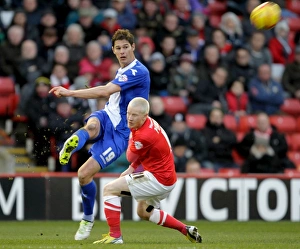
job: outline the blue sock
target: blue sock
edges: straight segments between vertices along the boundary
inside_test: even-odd
[[[91,182],[83,186],[81,186],[81,194],[83,203],[83,208],[84,214],[83,219],[88,221],[92,221],[94,220],[93,211],[96,195],[97,189],[96,185],[94,181]]]
[[[77,135],[79,139],[77,147],[71,152],[73,153],[81,149],[89,139],[89,135],[87,131],[86,130],[82,128],[82,129],[77,130],[74,134],[75,135]]]

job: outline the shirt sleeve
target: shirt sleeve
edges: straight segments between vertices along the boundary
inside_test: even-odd
[[[125,90],[133,87],[134,86],[142,84],[146,81],[146,77],[145,73],[141,70],[137,70],[133,68],[124,72],[123,74],[116,78],[111,81],[111,82],[120,86],[122,90]]]

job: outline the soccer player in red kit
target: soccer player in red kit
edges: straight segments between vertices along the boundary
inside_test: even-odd
[[[131,163],[127,170],[124,171],[119,178],[105,185],[103,192],[104,206],[104,210],[109,228],[109,233],[100,240],[94,242],[94,244],[102,243],[105,244],[122,244],[123,242],[120,225],[121,203],[121,196],[130,195],[138,201],[137,213],[141,219],[148,220],[159,225],[177,230],[189,239],[192,243],[201,243],[202,239],[196,226],[189,226],[176,219],[162,210],[160,210],[160,201],[166,198],[175,186],[177,180],[172,152],[168,137],[165,132],[157,122],[148,116],[149,112],[149,104],[147,100],[138,96],[130,101],[127,110],[127,118],[128,126],[131,130],[131,134],[127,151],[127,159]],[[133,173],[139,165],[143,166],[144,172]]]

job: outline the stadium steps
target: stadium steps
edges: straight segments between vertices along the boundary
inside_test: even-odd
[[[7,150],[15,159],[15,172],[18,173],[26,173],[43,172],[47,172],[48,170],[49,169],[45,166],[36,166],[35,163],[29,155],[28,155],[25,147],[10,147],[12,148],[7,148]]]

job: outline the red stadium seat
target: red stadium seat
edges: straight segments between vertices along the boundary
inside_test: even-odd
[[[167,97],[162,97],[162,99],[164,103],[165,112],[166,112],[172,116],[173,116],[177,113],[186,113],[187,109],[187,106],[181,97],[175,96],[165,96]]]
[[[248,132],[251,128],[255,128],[256,126],[256,119],[257,119],[256,115],[248,115],[240,117],[239,125],[238,126],[238,130],[242,132]]]
[[[226,128],[233,131],[237,131],[237,129],[238,127],[236,118],[232,115],[226,115],[225,114],[224,119],[223,121]]]
[[[292,151],[299,151],[300,153],[300,133],[295,133],[293,134],[292,134],[288,137],[290,137],[290,147]]]
[[[232,176],[239,176],[241,173],[239,168],[220,168],[218,172],[218,173],[223,174],[224,174],[231,177]]]
[[[13,80],[9,77],[0,77],[0,116],[9,118],[13,116],[18,104],[18,100],[19,100],[18,96],[15,92],[15,85]]]
[[[186,122],[189,127],[193,129],[197,129],[198,130],[203,129],[207,121],[207,119],[205,115],[203,114],[186,114]]]
[[[282,111],[289,115],[300,115],[300,101],[298,99],[294,98],[290,98],[286,99],[281,107],[281,111]]]
[[[292,116],[274,115],[272,116],[270,116],[270,123],[276,127],[277,128],[279,132],[288,133],[292,133],[296,131],[296,119]]]
[[[300,171],[297,169],[285,169],[284,172],[284,174],[290,177],[300,177]]]

